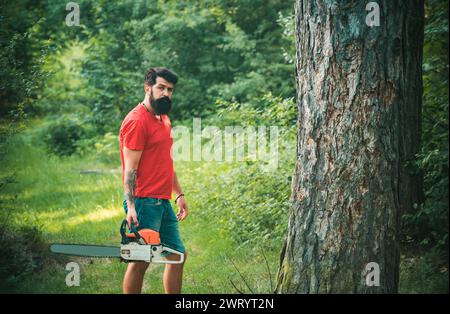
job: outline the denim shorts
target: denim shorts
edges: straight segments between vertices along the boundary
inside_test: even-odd
[[[160,236],[161,244],[165,246],[183,253],[186,251],[180,235],[178,227],[178,221],[173,209],[169,200],[165,199],[147,198],[135,198],[135,207],[139,224],[137,228],[138,231],[142,229],[151,229],[159,232]],[[128,210],[126,200],[123,203],[125,214]]]

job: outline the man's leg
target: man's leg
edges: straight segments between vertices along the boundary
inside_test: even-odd
[[[150,263],[142,262],[133,262],[128,264],[127,270],[124,277],[123,284],[123,294],[137,294],[141,293],[142,286],[145,273]]]
[[[163,282],[165,293],[170,294],[180,294],[182,285],[182,279],[184,263],[186,261],[187,255],[185,251],[184,256],[184,262],[179,264],[166,264],[164,273],[163,278]],[[170,254],[172,255],[167,256],[167,259],[174,260],[179,260],[179,256],[175,254]]]

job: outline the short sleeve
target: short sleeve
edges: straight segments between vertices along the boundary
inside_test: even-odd
[[[129,149],[136,150],[144,150],[145,146],[146,137],[145,130],[140,120],[129,120],[124,126],[122,135],[123,141],[123,145]]]

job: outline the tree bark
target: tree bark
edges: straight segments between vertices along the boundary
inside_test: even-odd
[[[397,293],[399,277],[399,221],[401,213],[409,210],[422,200],[421,175],[408,163],[419,150],[421,129],[420,125],[422,85],[421,71],[422,59],[424,6],[421,0],[379,0],[380,25],[371,27],[366,24],[366,5],[370,1],[297,0],[295,5],[296,23],[298,133],[296,173],[293,179],[290,211],[287,236],[281,255],[276,288],[277,293]],[[368,286],[366,264],[376,262],[380,270],[380,286]]]

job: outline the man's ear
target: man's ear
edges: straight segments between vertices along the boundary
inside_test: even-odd
[[[146,83],[145,85],[144,83],[144,88],[145,94],[150,94],[151,92],[151,86]]]

